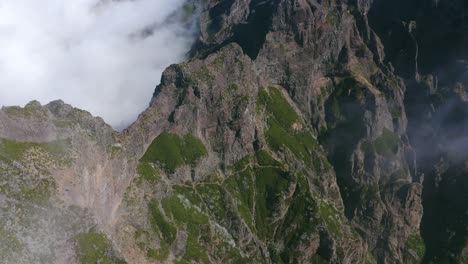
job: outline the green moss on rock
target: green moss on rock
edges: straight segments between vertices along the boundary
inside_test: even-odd
[[[316,148],[317,144],[315,140],[310,133],[292,133],[287,131],[284,127],[280,125],[277,120],[269,118],[268,123],[269,127],[265,135],[268,143],[272,150],[276,151],[280,151],[285,147],[289,149],[295,156],[309,164],[311,164],[312,160],[311,154],[312,150]]]
[[[381,200],[380,199],[380,189],[379,185],[364,185],[358,190],[359,196],[360,206],[364,208],[370,203]]]
[[[31,188],[29,188],[23,185],[22,188],[21,194],[21,198],[27,201],[32,202],[43,205],[47,204],[50,198],[56,189],[56,184],[54,180],[50,179],[41,179]]]
[[[147,256],[148,258],[160,261],[164,261],[167,260],[168,257],[170,252],[168,247],[166,244],[162,243],[160,249],[158,250],[150,248],[146,250]]]
[[[159,206],[159,202],[156,200],[152,200],[149,205],[150,221],[153,228],[156,232],[159,232],[162,238],[166,244],[171,245],[174,241],[176,237],[177,231],[177,229],[168,222],[165,217],[160,210]]]
[[[3,111],[11,117],[24,118],[28,119],[33,118],[46,118],[47,116],[47,110],[44,109],[39,106],[35,106],[35,103],[40,104],[37,102],[32,102],[28,104],[23,108],[18,106],[3,107]]]
[[[198,263],[209,263],[209,259],[205,247],[200,243],[199,238],[208,230],[203,230],[209,227],[209,220],[207,216],[201,212],[199,208],[195,206],[182,194],[177,194],[162,201],[163,207],[167,214],[171,216],[175,222],[180,226],[178,227],[184,229],[188,234],[185,256],[184,255],[180,263],[190,263],[194,261]]]
[[[48,173],[44,168],[47,165],[34,163],[26,165],[30,166],[34,165],[34,169],[39,171],[30,171],[25,168],[22,162],[8,158],[0,159],[0,193],[19,202],[25,202],[37,205],[44,206],[48,204],[50,199],[56,191],[56,182]]]
[[[64,155],[66,155],[66,150],[70,143],[69,140],[65,140],[55,141],[48,143],[18,142],[0,138],[0,157],[7,158],[14,160],[18,160],[22,159],[27,150],[34,148],[37,148],[41,150],[50,154],[51,156],[59,158],[63,158]]]
[[[230,176],[224,181],[223,185],[235,200],[238,212],[245,221],[249,227],[253,228],[252,224],[253,222],[253,215],[252,217],[254,202],[254,174],[252,168],[248,167],[241,171],[236,174]]]
[[[288,130],[292,128],[293,124],[300,120],[298,115],[283,95],[276,87],[271,87],[267,90],[261,90],[259,93],[259,105],[265,106],[267,113],[271,113],[280,124]]]
[[[231,200],[227,198],[228,192],[223,185],[203,183],[193,187],[183,186],[175,186],[174,191],[172,195],[162,200],[162,205],[166,214],[171,222],[175,223],[179,232],[186,233],[187,237],[184,255],[177,259],[176,263],[211,263],[215,260],[220,260],[222,259],[228,263],[251,263],[241,253],[240,249],[235,246],[233,238],[228,234],[230,225],[226,225],[225,220],[229,219],[228,214],[232,213],[231,208]],[[208,247],[216,247],[215,251],[206,250]]]
[[[372,142],[366,141],[361,143],[360,148],[363,153],[367,154],[375,152],[381,155],[388,156],[395,155],[398,151],[400,140],[399,136],[395,133],[391,131],[386,128],[383,129],[382,135]]]
[[[273,158],[267,151],[263,150],[262,151],[258,151],[255,155],[258,165],[262,166],[281,167],[283,167],[282,166],[281,162],[278,161]]]
[[[266,113],[270,114],[267,118],[267,122],[268,128],[265,133],[266,140],[270,148],[274,151],[280,151],[287,147],[295,156],[310,165],[314,164],[314,159],[317,159],[311,154],[318,148],[318,144],[316,140],[310,132],[301,128],[304,126],[295,110],[277,88],[269,87],[268,92],[264,90],[260,91],[258,102],[258,107],[265,107]]]
[[[192,135],[188,134],[181,137],[181,136],[174,134],[164,132],[157,137],[152,143],[140,161],[143,162],[156,163],[162,166],[167,172],[174,173],[177,168],[186,164],[193,165],[202,157],[207,155],[207,151],[203,143],[198,139]]]
[[[159,248],[157,249],[153,248],[154,243],[152,242],[154,242],[153,238],[150,233],[144,230],[140,229],[135,232],[135,236],[136,244],[143,252],[146,252],[147,257],[152,260],[165,261],[168,257],[170,252],[169,247],[165,242],[164,240],[161,240],[159,244]]]
[[[107,239],[105,235],[100,233],[84,233],[79,235],[75,238],[76,244],[76,251],[79,262],[83,264],[122,264],[127,263],[114,255],[111,242]]]
[[[342,224],[339,218],[339,214],[340,214],[337,209],[336,209],[331,205],[323,201],[320,205],[320,215],[323,221],[326,225],[327,229],[329,233],[336,236],[340,236],[342,232]]]
[[[158,169],[154,168],[152,164],[145,162],[141,162],[138,166],[137,171],[141,178],[146,181],[152,184],[158,183],[161,179],[160,173]]]
[[[330,263],[318,254],[315,254],[312,258],[312,263],[315,264],[327,264]]]
[[[377,262],[374,256],[371,252],[368,252],[366,256],[364,264],[377,264]]]
[[[164,209],[167,214],[173,217],[174,220],[180,225],[186,224],[190,227],[194,227],[195,229],[198,225],[207,224],[208,222],[208,217],[205,215],[184,196],[179,194],[179,195],[172,196],[163,200],[162,203]]]
[[[196,187],[197,193],[199,193],[210,212],[218,222],[225,221],[226,217],[227,205],[224,189],[220,186],[216,184],[203,184]]]
[[[283,263],[295,263],[303,253],[298,250],[300,248],[305,247],[313,240],[319,226],[318,215],[318,209],[308,189],[305,179],[301,176],[303,180],[299,181],[297,185],[286,214],[283,221],[276,231],[276,239],[284,242],[285,246],[282,252],[278,252],[279,255]]]
[[[373,145],[374,145],[376,152],[381,155],[387,155],[396,154],[398,150],[398,145],[400,141],[399,136],[396,134],[385,128],[383,131],[382,135],[375,140]]]
[[[274,232],[273,218],[275,215],[281,202],[283,201],[285,193],[288,191],[292,177],[289,173],[281,169],[272,167],[259,167],[255,169],[256,201],[255,220],[256,226],[259,236],[266,238],[271,237]]]
[[[408,238],[406,242],[406,247],[409,251],[411,255],[415,258],[415,260],[419,262],[420,261],[424,258],[426,247],[425,249],[425,244],[422,238],[419,233],[412,233]]]

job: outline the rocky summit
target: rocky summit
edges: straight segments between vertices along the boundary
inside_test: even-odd
[[[324,263],[435,263],[468,263],[468,48],[468,4],[462,0],[199,0],[193,0],[183,7],[187,15],[198,14],[199,33],[186,62],[167,67],[149,105],[132,126],[118,133],[101,119],[58,100],[43,106],[35,101],[23,107],[5,107],[0,110],[0,263]]]

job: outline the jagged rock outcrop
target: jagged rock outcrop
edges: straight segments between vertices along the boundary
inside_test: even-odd
[[[431,27],[446,29],[463,21],[466,10],[461,1],[416,2],[277,0],[240,0],[218,1],[191,1],[190,10],[204,6],[199,22],[200,34],[187,62],[170,66],[164,73],[149,106],[129,128],[119,134],[98,118],[58,101],[44,106],[34,101],[23,108],[11,107],[0,110],[0,233],[0,255],[6,262],[99,263],[362,263],[457,263],[467,260],[466,157],[464,139],[467,95],[464,86],[467,66],[458,59],[467,54],[452,54],[454,59],[445,62],[452,69],[444,76],[438,67],[446,53],[431,57],[431,51],[444,47],[460,47],[467,39],[458,35],[467,25],[453,30],[454,46],[429,40],[442,38],[438,29],[428,38]],[[440,26],[425,13],[437,14],[441,21],[452,8],[458,14]],[[428,149],[428,140],[438,147]]]
[[[223,3],[213,3],[212,9],[204,15],[201,38],[197,47],[200,53],[211,51],[230,42],[238,43],[255,62],[261,77],[284,87],[328,150],[330,161],[335,168],[344,202],[346,215],[361,233],[378,259],[387,263],[415,261],[403,252],[408,249],[405,242],[410,236],[419,235],[418,227],[422,213],[421,200],[421,181],[415,170],[414,150],[410,146],[405,134],[407,122],[403,103],[405,86],[383,62],[383,47],[376,35],[368,25],[366,14],[370,6],[363,3],[350,4],[325,1],[321,4],[307,1],[254,1],[238,3],[234,0],[231,6],[216,12]],[[251,42],[254,33],[256,41]]]
[[[222,257],[215,252],[202,252],[198,244],[208,247],[218,244],[220,240],[232,246],[231,251],[238,252],[242,258],[231,258],[230,261],[264,262],[290,261],[309,262],[315,259],[347,263],[361,262],[365,257],[365,244],[347,223],[334,173],[317,141],[292,104],[283,94],[282,88],[267,88],[268,83],[260,78],[252,61],[237,44],[230,44],[205,59],[170,67],[164,74],[162,83],[157,89],[152,105],[142,116],[162,116],[159,123],[147,123],[143,117],[141,122],[136,122],[126,133],[139,130],[155,131],[147,126],[163,123],[165,133],[159,134],[142,158],[140,166],[153,166],[158,163],[159,170],[154,167],[158,180],[148,182],[140,178],[134,183],[123,210],[130,213],[123,222],[123,230],[145,234],[140,249],[148,252],[172,249],[164,255],[157,255],[156,259],[172,259],[180,257],[184,260],[207,261],[219,262]],[[173,164],[158,153],[162,148],[178,156],[177,151],[166,149],[165,140],[186,140],[184,135],[195,135],[203,149],[196,164],[185,163]],[[178,218],[165,204],[179,203],[178,198],[187,203],[196,210],[191,217],[205,218],[204,224],[212,234],[203,241],[196,237],[199,230],[193,229],[191,220]],[[133,245],[126,243],[128,255],[136,255]],[[169,228],[163,226],[171,226],[177,235],[164,234]],[[196,256],[187,256],[187,251],[196,251]],[[163,219],[164,223],[151,219],[156,216]],[[134,214],[146,216],[134,219]],[[183,136],[170,136],[167,132]]]

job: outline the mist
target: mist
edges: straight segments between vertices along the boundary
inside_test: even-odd
[[[171,19],[175,11],[182,7],[186,0],[68,0],[0,0],[0,106],[18,105],[22,106],[32,100],[37,100],[44,104],[57,99],[61,99],[75,107],[81,108],[101,117],[116,129],[121,129],[130,124],[148,105],[155,87],[159,83],[162,72],[168,65],[182,61],[194,38],[194,30],[178,20]]]

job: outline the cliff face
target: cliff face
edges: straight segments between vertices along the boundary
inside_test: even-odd
[[[115,255],[110,249],[109,243],[104,236],[93,231],[97,225],[104,229],[109,225],[118,206],[119,197],[123,195],[128,184],[123,177],[117,181],[120,175],[116,172],[125,170],[125,164],[116,164],[111,159],[111,148],[115,141],[115,132],[100,119],[94,118],[87,112],[73,108],[60,101],[55,101],[45,106],[33,101],[24,108],[14,107],[3,108],[0,112],[0,222],[0,259],[5,263],[73,263],[79,260],[86,260],[78,254],[74,254],[74,248],[82,248],[85,252],[86,242],[79,243],[80,239],[90,237],[99,242],[103,249],[109,248],[109,260]]]
[[[202,15],[201,38],[197,47],[200,56],[228,43],[238,43],[253,61],[261,78],[283,88],[288,94],[326,151],[329,160],[334,168],[344,205],[344,214],[352,226],[360,233],[377,259],[388,263],[418,261],[421,256],[408,251],[409,240],[421,241],[418,229],[422,213],[421,198],[421,180],[415,169],[415,154],[406,137],[407,120],[404,103],[405,85],[384,62],[383,45],[368,24],[366,15],[371,4],[362,2],[349,4],[330,2],[316,3],[308,1],[271,1],[266,3],[262,1],[232,1],[231,6],[224,6],[223,12],[216,12],[223,3],[214,3],[210,11]]]
[[[467,158],[466,151],[466,113],[467,109],[466,92],[467,69],[466,65],[467,25],[466,19],[468,8],[464,1],[443,1],[431,2],[417,1],[403,13],[398,12],[403,6],[407,6],[406,1],[389,5],[380,0],[370,12],[371,23],[380,35],[388,51],[386,60],[394,66],[395,70],[405,81],[407,88],[405,96],[405,106],[409,121],[407,133],[417,153],[418,171],[425,176],[423,191],[424,211],[422,230],[427,249],[426,262],[447,262],[454,263],[466,261],[467,243],[468,238],[467,225],[468,208],[466,203],[468,186],[465,166]],[[388,16],[381,16],[383,8]]]
[[[467,237],[465,121],[467,96],[464,86],[466,73],[463,50],[444,53],[465,45],[466,9],[462,1],[415,2],[389,1],[227,0],[223,1],[201,1],[200,34],[188,62],[171,66],[165,71],[148,108],[129,128],[120,133],[115,132],[101,120],[61,102],[52,102],[44,107],[34,102],[23,108],[3,108],[0,113],[0,256],[8,263],[54,262],[59,263],[221,263],[461,263],[467,260]]]

